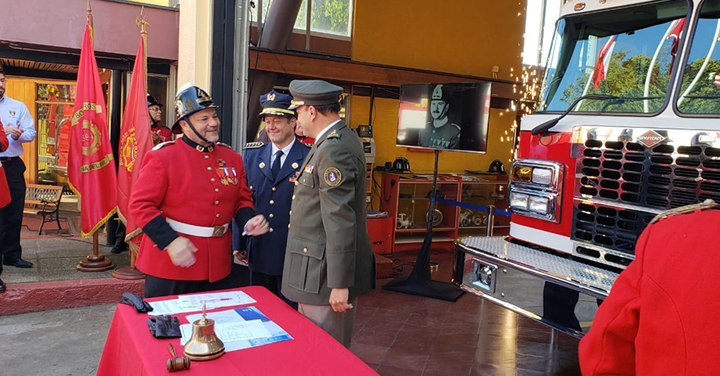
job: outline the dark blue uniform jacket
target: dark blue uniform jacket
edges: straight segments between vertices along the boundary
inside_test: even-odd
[[[244,160],[248,186],[251,190],[256,214],[263,214],[270,225],[269,233],[255,237],[240,237],[242,230],[233,231],[233,250],[240,250],[246,249],[248,253],[249,266],[252,271],[272,275],[282,275],[290,217],[290,212],[296,174],[302,168],[304,159],[310,150],[309,146],[295,140],[277,178],[273,179],[271,171],[271,163],[272,143],[267,143],[257,148],[258,143],[251,143],[246,146]]]

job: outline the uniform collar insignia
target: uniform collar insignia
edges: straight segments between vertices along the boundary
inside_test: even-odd
[[[192,147],[199,152],[210,152],[214,151],[215,146],[216,145],[212,144],[208,146],[202,146],[191,140],[187,137],[182,137],[182,140],[188,145]]]

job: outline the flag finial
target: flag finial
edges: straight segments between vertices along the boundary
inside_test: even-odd
[[[146,27],[150,25],[145,19],[145,15],[144,6],[142,6],[140,15],[136,18],[136,24],[139,29],[140,29],[142,34],[146,34]]]
[[[93,23],[92,10],[90,3],[90,0],[87,0],[87,20],[90,25],[91,29],[93,27]]]

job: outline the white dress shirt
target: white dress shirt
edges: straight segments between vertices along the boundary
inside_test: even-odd
[[[315,138],[317,140],[319,140],[324,133],[325,133],[333,126],[337,123],[341,121],[343,119],[339,119],[330,124],[319,132]]]
[[[8,134],[9,145],[7,149],[0,153],[0,157],[17,157],[23,155],[23,150],[22,143],[28,143],[33,141],[36,136],[36,131],[34,128],[34,122],[25,104],[21,102],[5,96],[0,99],[0,119],[3,127],[10,126],[18,126],[24,131],[20,137],[16,140]]]
[[[276,158],[276,155],[277,151],[282,150],[283,154],[280,158],[280,167],[282,168],[283,165],[290,151],[296,140],[295,136],[294,138],[293,136],[293,141],[287,145],[287,146],[282,149],[280,149],[273,143],[271,143],[272,151],[271,150],[271,155],[270,166],[272,166]]]

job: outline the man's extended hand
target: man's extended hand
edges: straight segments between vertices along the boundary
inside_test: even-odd
[[[247,235],[254,236],[262,235],[268,232],[269,228],[269,225],[262,214],[258,214],[246,222],[245,227],[245,231]]]
[[[329,302],[334,312],[340,313],[344,313],[348,310],[353,309],[353,305],[348,303],[349,295],[349,288],[333,288],[330,293]]]
[[[241,251],[235,250],[234,252],[233,250],[233,254],[239,262],[247,266],[248,263],[247,252],[246,250]]]
[[[23,131],[19,126],[5,126],[4,129],[6,135],[11,137],[15,140],[18,140],[21,135],[22,135]]]
[[[187,238],[179,236],[169,244],[166,250],[173,264],[177,266],[186,268],[192,266],[195,262],[194,254],[197,250],[193,243]]]

